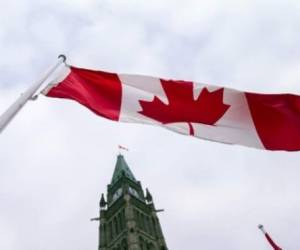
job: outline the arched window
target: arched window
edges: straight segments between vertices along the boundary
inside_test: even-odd
[[[146,231],[150,234],[151,234],[151,229],[150,220],[149,216],[145,216]]]
[[[138,225],[140,229],[143,229],[142,219],[142,215],[139,211],[138,214]]]
[[[104,242],[105,238],[105,235],[104,226],[102,223],[100,226],[100,238],[101,242]]]
[[[108,227],[108,237],[109,241],[113,239],[112,226],[112,222],[109,222]]]
[[[111,239],[114,239],[114,228],[113,221],[110,222],[110,227]]]
[[[141,217],[142,221],[142,226],[144,231],[147,231],[146,225],[146,221],[145,216],[143,213]]]
[[[147,250],[154,250],[154,245],[152,243],[148,243],[147,246]]]
[[[123,228],[121,220],[123,220],[121,218],[121,214],[120,212],[117,216],[117,221],[120,232],[124,229]]]
[[[115,227],[116,231],[116,235],[118,235],[120,232],[119,223],[118,225],[118,220],[117,215],[114,219]]]
[[[123,239],[121,244],[122,246],[122,250],[128,250],[127,240],[125,239]]]
[[[147,250],[147,242],[145,240],[143,243],[143,249],[146,250]]]
[[[116,223],[117,233],[118,235],[121,231],[121,228],[119,222],[118,223],[118,218],[116,215],[115,221]]]
[[[125,216],[125,211],[126,210],[122,209],[121,214],[121,220],[122,228],[125,228],[126,227]]]
[[[152,217],[152,223],[154,231],[154,235],[157,236],[157,231],[156,222],[154,217]]]
[[[139,237],[139,242],[141,250],[147,250],[145,249],[144,248],[144,241],[142,237]]]
[[[149,226],[150,232],[151,235],[155,235],[155,230],[151,221],[151,218],[149,217],[147,217],[147,221]]]
[[[103,238],[106,242],[108,240],[107,236],[108,238],[107,234],[108,235],[106,228],[107,230],[107,227],[105,223],[103,226]]]
[[[139,222],[139,213],[137,209],[134,209],[134,217],[136,221],[137,227],[139,228],[140,227]]]

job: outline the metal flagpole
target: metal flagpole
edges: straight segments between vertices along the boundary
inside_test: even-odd
[[[29,100],[33,99],[36,92],[45,81],[47,80],[49,76],[53,74],[60,65],[66,61],[66,56],[64,55],[59,55],[58,60],[59,58],[59,61],[47,71],[45,75],[31,86],[31,87],[24,92],[0,117],[0,135],[4,129],[22,108],[27,102]]]
[[[262,232],[265,236],[267,240],[273,248],[275,250],[282,250],[282,248],[281,248],[276,244],[265,230],[263,226],[264,225],[259,224],[261,225],[258,225],[258,227]]]

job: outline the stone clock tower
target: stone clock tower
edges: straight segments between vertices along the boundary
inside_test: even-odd
[[[111,182],[107,188],[107,200],[102,193],[100,204],[100,219],[99,232],[99,246],[98,250],[167,250],[167,248],[160,224],[151,194],[147,188],[145,196],[140,182],[136,180],[133,174],[125,161],[124,156],[119,153]]]

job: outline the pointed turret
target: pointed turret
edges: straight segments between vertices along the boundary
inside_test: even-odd
[[[102,194],[101,197],[99,205],[100,205],[100,208],[105,208],[106,204],[107,204],[104,197],[104,194]]]
[[[113,184],[117,182],[121,177],[125,175],[125,176],[133,181],[137,181],[136,180],[133,174],[125,160],[123,155],[121,154],[119,154],[117,160],[115,168],[111,182],[111,184]]]
[[[153,199],[151,194],[148,189],[147,187],[146,189],[146,199],[148,203],[153,203]]]

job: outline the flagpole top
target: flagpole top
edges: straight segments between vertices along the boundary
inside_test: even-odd
[[[59,59],[63,58],[62,59],[65,64],[67,58],[66,57],[64,54],[60,54],[58,57],[58,59]]]
[[[266,232],[263,225],[261,224],[259,224],[258,227],[265,235],[266,233]]]

